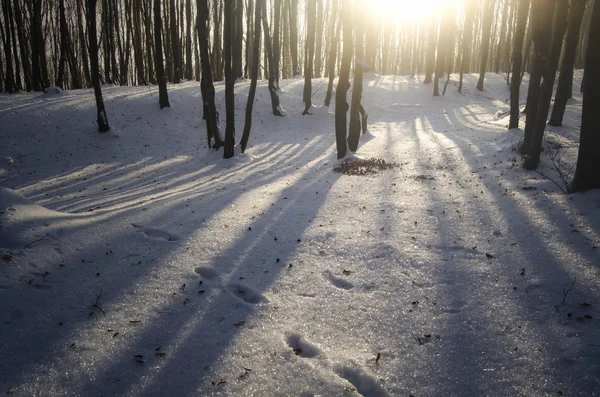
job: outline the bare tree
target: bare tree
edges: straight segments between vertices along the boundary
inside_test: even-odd
[[[97,119],[98,127],[100,132],[106,132],[110,130],[103,99],[100,84],[100,78],[98,64],[97,24],[96,23],[96,0],[87,0],[87,16],[90,54],[91,77],[96,101],[97,113]]]
[[[251,83],[247,100],[245,120],[244,129],[240,143],[242,154],[245,150],[249,139],[252,121],[252,114],[257,84],[259,60],[259,54],[260,46],[259,46],[261,35],[260,25],[261,21],[261,8],[262,10],[264,0],[256,0],[255,15],[255,25],[254,38],[252,52],[253,52],[252,57],[253,62],[251,66]]]
[[[341,20],[343,24],[343,52],[338,83],[336,91],[335,123],[337,154],[338,159],[345,157],[347,152],[347,122],[346,115],[349,108],[346,97],[347,92],[350,86],[349,79],[350,69],[353,52],[352,25],[352,13],[350,0],[341,0]]]
[[[164,72],[164,67],[162,43],[162,32],[161,5],[161,0],[154,0],[154,22],[155,44],[155,61],[156,77],[159,89],[159,103],[161,110],[165,107],[170,107],[168,96],[165,71]]]

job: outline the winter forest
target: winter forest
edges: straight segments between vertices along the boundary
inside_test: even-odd
[[[0,1],[0,393],[17,396],[600,396],[600,2],[594,0],[13,0]]]

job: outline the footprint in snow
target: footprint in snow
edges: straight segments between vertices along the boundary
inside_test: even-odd
[[[325,271],[327,272],[324,272],[324,277],[330,281],[334,286],[340,289],[349,290],[353,288],[354,284],[348,281],[334,275],[329,271]]]
[[[358,393],[364,396],[383,397],[389,396],[389,394],[385,391],[376,378],[370,375],[353,363],[353,365],[339,365],[334,368],[337,375],[351,383]]]
[[[147,228],[140,232],[144,235],[144,236],[150,239],[154,240],[171,241],[175,241],[179,240],[179,237],[164,230],[160,229],[151,228]]]
[[[199,266],[194,269],[194,272],[201,276],[203,278],[208,280],[212,280],[218,277],[218,273],[212,268],[211,267],[207,267]]]
[[[292,349],[295,354],[301,357],[308,358],[313,358],[322,354],[321,349],[309,342],[300,335],[295,333],[286,333],[286,341],[288,345]]]
[[[245,285],[238,283],[233,283],[228,286],[229,291],[235,296],[245,302],[251,304],[257,304],[267,299],[259,292]]]

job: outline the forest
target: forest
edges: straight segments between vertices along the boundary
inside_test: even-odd
[[[421,396],[595,396],[600,386],[600,1],[591,0],[0,0],[0,393],[12,396]]]

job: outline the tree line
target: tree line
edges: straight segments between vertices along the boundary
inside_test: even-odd
[[[458,92],[464,89],[464,73],[479,72],[478,90],[485,90],[485,73],[504,73],[511,88],[511,111],[509,128],[517,128],[521,109],[518,99],[521,80],[526,71],[530,74],[527,97],[524,136],[519,148],[526,169],[537,169],[546,123],[560,127],[567,101],[572,96],[574,68],[585,68],[582,134],[579,161],[600,151],[594,112],[598,114],[595,101],[598,68],[593,68],[596,53],[598,13],[595,0],[461,0],[412,16],[397,17],[377,9],[363,0],[75,0],[0,0],[1,10],[0,92],[41,91],[50,86],[73,89],[93,86],[97,102],[99,130],[108,131],[109,125],[102,99],[101,84],[136,85],[158,84],[160,108],[169,106],[167,84],[190,80],[200,80],[208,144],[218,149],[223,146],[225,157],[233,156],[235,133],[233,122],[233,88],[236,78],[252,79],[241,144],[243,150],[247,146],[257,79],[267,78],[273,113],[279,117],[285,114],[278,95],[279,80],[304,75],[304,115],[311,115],[312,78],[329,77],[325,106],[329,105],[337,76],[335,122],[339,157],[344,157],[347,148],[356,151],[361,132],[365,133],[368,114],[362,100],[362,73],[413,75],[424,73],[424,84],[432,83],[433,95],[446,94],[451,73],[458,73]],[[226,92],[226,125],[224,139],[220,135],[213,82],[223,80]],[[596,171],[581,173],[579,163],[572,186],[573,190],[600,186],[599,165],[591,159]],[[354,76],[350,105],[346,100],[352,69]],[[557,73],[559,77],[555,96],[553,90]],[[585,139],[587,128],[592,137]]]

